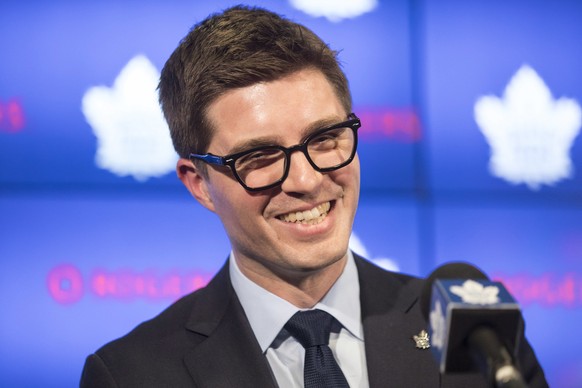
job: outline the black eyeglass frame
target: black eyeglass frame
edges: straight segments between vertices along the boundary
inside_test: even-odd
[[[248,150],[224,156],[219,156],[209,153],[204,155],[192,153],[189,156],[190,160],[200,160],[208,164],[223,166],[228,166],[236,179],[247,191],[253,192],[257,192],[273,188],[283,183],[288,176],[290,168],[290,158],[292,153],[299,151],[303,153],[310,164],[316,171],[324,173],[336,170],[346,166],[352,162],[356,154],[358,141],[357,131],[361,126],[361,120],[353,113],[348,114],[348,120],[319,130],[311,134],[300,143],[290,147],[285,147],[278,145],[272,145],[256,147]],[[282,151],[285,155],[284,172],[281,178],[274,183],[256,188],[252,188],[247,186],[237,172],[235,166],[236,160],[250,153],[260,151],[266,149],[277,149]],[[343,162],[334,166],[323,168],[319,168],[312,160],[307,151],[307,144],[313,139],[325,132],[342,127],[350,128],[353,132],[354,138],[354,145],[351,155]]]

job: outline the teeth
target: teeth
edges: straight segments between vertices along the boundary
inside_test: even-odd
[[[279,216],[280,219],[286,222],[307,224],[314,225],[319,223],[323,221],[329,211],[331,206],[330,202],[326,202],[310,210],[299,212],[289,213],[285,215]]]

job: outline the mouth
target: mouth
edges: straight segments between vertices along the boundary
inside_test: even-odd
[[[282,221],[290,223],[296,223],[310,225],[315,225],[321,223],[328,214],[332,204],[328,201],[313,208],[309,210],[297,212],[293,212],[281,215],[276,217]]]

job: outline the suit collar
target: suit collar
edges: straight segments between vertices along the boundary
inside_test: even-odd
[[[384,270],[364,259],[356,254],[354,254],[359,275],[361,301],[363,313],[372,315],[394,309],[403,313],[407,312],[417,303],[419,295],[415,287],[420,284],[418,280],[413,278],[395,274]]]
[[[206,287],[201,289],[197,292],[197,296],[193,303],[190,315],[186,323],[186,328],[191,331],[208,337],[217,326],[226,313],[230,300],[234,293],[231,286],[228,271],[228,260]]]
[[[202,336],[202,341],[185,356],[185,364],[198,387],[277,387],[269,366],[258,344],[238,299],[232,288],[228,271],[227,263],[208,285],[205,289],[201,290],[192,307],[192,312],[185,328],[195,335]]]
[[[418,306],[418,298],[422,284],[421,280],[403,275],[388,272],[381,269],[361,258],[356,256],[356,263],[358,268],[360,283],[360,292],[364,333],[366,358],[370,387],[399,386],[418,386],[419,382],[426,381],[428,387],[438,380],[438,373],[430,350],[421,350],[416,348],[412,337],[428,326],[421,316]],[[418,366],[416,371],[411,365]]]

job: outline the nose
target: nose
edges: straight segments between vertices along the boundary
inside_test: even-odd
[[[282,190],[289,193],[292,192],[305,194],[313,192],[320,184],[323,178],[323,174],[315,170],[308,160],[305,154],[301,152],[293,152],[290,156],[290,163],[288,176],[283,182],[281,186]]]

